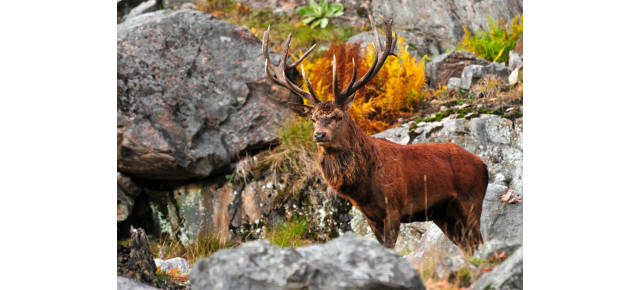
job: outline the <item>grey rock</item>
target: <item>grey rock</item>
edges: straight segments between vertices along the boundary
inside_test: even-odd
[[[462,72],[460,88],[468,90],[477,81],[488,75],[495,75],[505,83],[507,83],[510,72],[507,67],[503,65],[495,63],[491,63],[487,65],[470,65],[465,67]]]
[[[294,214],[304,213],[306,219],[311,222],[308,225],[309,231],[314,233],[314,239],[325,240],[338,236],[340,231],[349,231],[349,217],[348,212],[351,206],[347,201],[327,192],[327,186],[314,179],[308,187],[303,188],[304,194],[290,196],[281,198],[289,190],[282,174],[276,175],[267,174],[259,179],[251,179],[246,171],[253,165],[249,163],[259,163],[262,159],[253,156],[238,162],[234,175],[246,181],[240,184],[209,182],[201,182],[186,184],[169,191],[149,191],[151,210],[156,233],[165,235],[186,245],[192,244],[200,235],[211,234],[224,241],[234,240],[240,237],[244,239],[256,239],[262,236],[263,225],[272,225],[282,220],[291,218]]]
[[[376,240],[360,237],[352,233],[348,233],[325,244],[319,244],[295,249],[278,247],[264,240],[260,240],[246,243],[234,249],[226,249],[217,252],[208,258],[199,260],[193,267],[190,277],[191,286],[193,290],[202,289],[297,289],[301,288],[320,289],[425,289],[418,273],[410,263],[391,250],[384,248]]]
[[[453,278],[454,274],[463,268],[467,267],[468,268],[476,268],[464,258],[459,256],[447,256],[442,258],[435,264],[434,269],[435,274],[438,279],[442,280],[447,279],[447,280]]]
[[[508,192],[508,188],[504,186],[495,184],[489,184],[483,204],[483,208],[481,218],[481,230],[484,241],[488,241],[496,239],[502,241],[512,244],[522,244],[523,230],[523,204],[519,202],[511,203],[506,203],[499,198]]]
[[[414,222],[412,223],[404,223],[400,225],[399,232],[394,251],[401,254],[408,254],[415,251],[420,246],[421,238],[425,232],[427,232],[429,228],[429,224],[425,222]],[[362,212],[355,207],[352,207],[350,213],[352,217],[350,224],[351,228],[355,233],[368,238],[375,239],[375,236],[372,231]]]
[[[482,260],[486,260],[491,258],[498,253],[505,252],[507,256],[511,256],[514,251],[518,249],[522,246],[522,241],[514,240],[507,241],[498,239],[491,239],[493,240],[486,241],[479,246],[478,250],[474,253],[474,257]]]
[[[467,27],[473,34],[481,30],[487,30],[488,26],[487,16],[508,21],[517,15],[522,14],[523,9],[522,0],[437,0],[433,1],[411,0],[388,0],[386,1],[372,1],[371,11],[375,15],[381,14],[387,17],[393,17],[395,27],[407,27],[419,29],[430,36],[431,40],[436,43],[441,53],[448,49],[454,49],[464,35],[463,26]]]
[[[446,86],[448,90],[456,90],[460,88],[461,84],[461,79],[456,77],[451,77],[448,81]]]
[[[149,0],[141,3],[130,11],[124,18],[123,21],[127,21],[126,20],[137,16],[146,13],[158,10],[157,0]]]
[[[132,212],[136,197],[140,194],[141,188],[134,183],[131,178],[119,172],[117,174],[117,221],[121,222],[127,219]]]
[[[144,284],[128,278],[120,276],[118,276],[117,279],[117,289],[120,290],[148,290],[161,289],[145,284]]]
[[[439,55],[435,57],[425,65],[425,74],[429,83],[429,86],[435,88],[446,85],[452,77],[460,78],[465,67],[475,64],[480,65],[487,65],[489,62],[481,58],[476,57],[473,53],[466,51],[454,51],[456,50]]]
[[[130,175],[147,179],[180,180],[205,177],[223,171],[244,152],[266,147],[275,142],[277,129],[285,118],[290,114],[285,105],[288,101],[300,102],[288,90],[280,88],[264,79],[264,60],[261,53],[261,42],[246,28],[236,26],[203,13],[191,10],[163,10],[138,16],[118,25],[117,52],[117,126],[117,163],[119,171]],[[278,57],[273,56],[274,62],[279,62]]]
[[[185,8],[185,3],[186,5],[187,6],[194,6],[199,3],[203,3],[207,1],[204,0],[162,0],[163,8],[168,9],[176,9],[181,8],[179,9]]]
[[[406,145],[409,143],[410,139],[409,133],[408,126],[401,126],[392,128],[376,134],[372,135],[372,137],[379,138],[383,138],[388,140],[402,145]]]
[[[522,247],[521,247],[498,266],[494,267],[492,271],[483,275],[472,285],[471,289],[475,290],[496,289],[506,290],[517,289],[523,289],[523,258]]]
[[[518,81],[519,74],[519,70],[513,70],[510,74],[508,78],[508,84],[511,85],[515,85]]]
[[[163,259],[155,258],[153,259],[156,266],[156,268],[164,262],[164,260]]]
[[[446,236],[436,224],[430,221],[427,224],[427,229],[420,239],[418,247],[412,252],[405,257],[416,266],[420,266],[423,263],[430,263],[434,264],[446,257],[462,257],[464,252],[450,240]]]
[[[510,71],[519,70],[523,65],[523,61],[522,56],[517,53],[516,51],[512,50],[509,53],[509,57],[508,66]]]
[[[393,30],[403,39],[403,43],[398,43],[396,53],[402,44],[408,46],[408,51],[411,55],[419,57],[426,55],[431,56],[440,54],[440,51],[437,45],[439,45],[423,32],[419,30],[411,30],[395,29]],[[361,52],[365,50],[369,44],[373,41],[373,31],[366,31],[353,36],[347,40],[346,44],[358,43]],[[384,40],[383,35],[381,35],[381,40]]]
[[[178,273],[180,273],[184,274],[189,273],[190,269],[189,264],[187,260],[181,257],[176,257],[171,259],[163,260],[158,266],[157,262],[155,266],[160,267],[161,270],[165,272],[169,272],[173,270],[173,269],[177,269]],[[154,261],[156,260],[155,258]]]

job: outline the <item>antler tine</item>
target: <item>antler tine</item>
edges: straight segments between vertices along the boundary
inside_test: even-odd
[[[272,64],[268,52],[268,45],[270,25],[263,35],[262,49],[265,60],[265,73],[273,82],[290,90],[297,95],[308,100],[311,104],[315,104],[319,102],[318,98],[310,84],[306,78],[304,71],[303,72],[303,77],[309,88],[309,92],[304,91],[289,79],[286,75],[286,69],[294,68],[299,63],[308,55],[315,46],[315,45],[310,49],[297,61],[291,65],[287,65],[286,62],[288,55],[289,46],[292,34],[290,33],[284,45],[283,51],[279,65],[277,67]]]
[[[288,68],[295,67],[303,61],[313,50],[316,46],[316,44],[313,44],[311,48],[310,48],[296,61],[292,64],[288,66]]]
[[[398,39],[393,37],[392,26],[392,19],[388,20],[381,16],[385,29],[385,33],[386,39],[384,49],[382,47],[382,43],[377,32],[373,18],[370,14],[369,19],[373,30],[374,38],[373,42],[374,46],[374,58],[370,68],[359,80],[354,83],[355,73],[346,89],[336,94],[334,101],[339,105],[343,105],[348,103],[347,100],[359,89],[372,79],[382,67],[388,55],[395,55],[392,51]],[[354,73],[355,71],[355,64],[354,66]]]
[[[306,75],[306,73],[302,64],[301,66],[301,70],[303,78],[306,84],[309,89],[309,92],[312,96],[316,96],[315,92],[311,84]],[[319,102],[320,101],[316,99],[316,101],[317,101]]]
[[[292,35],[292,33],[289,33],[287,39],[284,44],[283,47],[283,49],[281,57],[281,61],[279,65],[280,68],[284,71],[288,66],[286,65],[286,61],[288,57],[288,53],[291,39]]]
[[[355,63],[355,58],[352,58],[352,77],[350,81],[345,90],[345,92],[350,91],[354,83],[357,76],[357,67]]]

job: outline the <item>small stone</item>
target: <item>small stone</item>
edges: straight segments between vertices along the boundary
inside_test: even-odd
[[[459,104],[458,109],[463,109],[467,108],[471,106],[469,103],[464,103],[460,105]]]
[[[441,106],[440,109],[440,111],[444,111],[448,109],[447,108],[446,106]]]
[[[508,78],[508,83],[509,85],[513,85],[517,84],[518,80],[519,72],[519,70],[516,70],[512,71]]]
[[[175,269],[177,269],[178,273],[180,273],[184,274],[189,273],[190,270],[188,261],[185,259],[180,257],[176,257],[163,261],[160,265],[160,269],[165,272],[170,272]]]
[[[463,117],[466,119],[475,118],[473,117],[478,117],[479,115],[479,113],[477,112],[471,112],[467,114]]]

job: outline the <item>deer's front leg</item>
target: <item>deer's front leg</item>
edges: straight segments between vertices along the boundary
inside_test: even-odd
[[[387,211],[386,217],[384,221],[384,236],[383,240],[384,240],[383,244],[385,247],[393,249],[397,240],[398,235],[401,222],[400,221],[400,217],[398,211],[391,209]]]

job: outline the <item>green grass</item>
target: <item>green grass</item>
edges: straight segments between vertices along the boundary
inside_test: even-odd
[[[523,32],[522,14],[512,18],[510,27],[508,27],[504,21],[500,20],[495,21],[488,16],[489,26],[489,31],[480,31],[473,37],[466,27],[463,27],[465,34],[458,48],[460,50],[465,50],[470,51],[475,55],[484,59],[500,63],[508,60],[509,51],[513,49]]]
[[[265,234],[265,238],[271,242],[282,247],[297,247],[310,244],[312,242],[304,238],[309,224],[305,218],[301,217],[296,217],[289,221],[281,222],[274,225],[273,227],[269,228]]]

